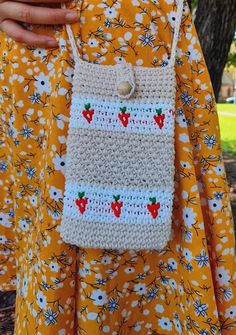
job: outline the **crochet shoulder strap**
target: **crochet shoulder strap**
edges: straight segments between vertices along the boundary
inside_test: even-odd
[[[171,52],[171,56],[169,61],[169,65],[174,65],[175,63],[176,49],[178,41],[180,28],[182,19],[182,14],[183,10],[184,0],[176,0],[177,2],[177,9],[175,25]],[[77,47],[74,35],[70,24],[66,24],[66,28],[69,39],[72,49],[74,60],[76,60],[80,62],[84,62],[82,59]],[[66,7],[65,3],[62,3],[61,6],[62,8],[66,9]]]

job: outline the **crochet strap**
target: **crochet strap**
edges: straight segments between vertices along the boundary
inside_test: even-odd
[[[175,27],[173,40],[172,45],[171,56],[170,60],[170,64],[174,64],[175,63],[176,49],[178,41],[180,28],[182,19],[183,6],[184,0],[177,0],[177,13]]]
[[[181,24],[184,0],[176,0],[177,2],[177,10],[176,21],[174,31],[173,41],[172,43],[171,56],[169,61],[169,65],[174,65],[175,63],[176,49],[178,41],[179,33]],[[77,47],[74,35],[70,24],[66,24],[66,28],[69,39],[72,49],[74,60],[76,60],[79,62],[83,61]],[[66,7],[65,3],[62,3],[61,6],[62,8],[66,9]]]

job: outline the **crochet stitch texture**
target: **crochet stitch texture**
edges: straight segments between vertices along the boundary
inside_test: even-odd
[[[163,68],[148,68],[124,63],[110,66],[93,64],[82,60],[78,52],[70,24],[67,28],[75,62],[72,100],[67,145],[64,204],[60,234],[64,241],[82,247],[116,249],[162,249],[171,238],[172,211],[174,192],[174,136],[176,87],[175,58],[183,7],[183,0],[179,0],[177,8],[177,16],[170,60],[167,66]],[[125,95],[119,94],[119,85],[127,81],[132,89]]]

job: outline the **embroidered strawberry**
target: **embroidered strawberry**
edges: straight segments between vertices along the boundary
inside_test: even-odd
[[[164,125],[165,115],[166,114],[162,114],[162,109],[160,108],[158,109],[156,109],[156,113],[158,114],[154,115],[154,119],[155,121],[158,125],[160,129],[162,129]]]
[[[153,198],[149,198],[149,199],[151,202],[151,204],[147,204],[147,208],[151,214],[154,219],[158,216],[158,211],[160,208],[160,202],[156,202],[156,198],[155,197]]]
[[[119,201],[120,197],[120,195],[116,195],[118,196],[113,196],[113,197],[115,201],[114,200],[111,204],[111,208],[113,211],[116,217],[120,217],[121,213],[121,209],[123,205],[123,202]]]
[[[120,112],[118,115],[118,116],[124,127],[128,127],[127,126],[129,122],[130,113],[125,112],[127,111],[127,108],[125,107],[120,107],[121,114]]]
[[[84,105],[85,109],[82,112],[82,114],[88,122],[89,124],[92,120],[94,112],[94,109],[91,109],[91,104],[89,103]]]
[[[88,198],[84,198],[85,192],[80,192],[78,193],[78,197],[75,201],[76,205],[77,205],[81,214],[83,214],[85,212],[87,203],[88,203]]]

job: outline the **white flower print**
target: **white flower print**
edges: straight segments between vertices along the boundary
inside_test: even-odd
[[[189,44],[191,45],[188,45],[188,52],[186,54],[190,63],[192,64],[193,61],[199,61],[201,59],[201,55],[199,51],[197,50],[199,49],[195,49],[193,44]]]
[[[69,67],[65,70],[64,74],[66,82],[71,83],[72,83],[74,75],[74,72],[72,68],[70,67]]]
[[[234,306],[229,307],[231,308],[226,309],[226,313],[225,314],[226,318],[234,319],[235,321],[236,315],[236,305]]]
[[[102,330],[103,330],[104,333],[109,333],[110,331],[110,327],[108,326],[104,326]]]
[[[97,316],[98,316],[97,313],[95,313],[91,312],[87,314],[87,319],[90,320],[96,320]]]
[[[22,286],[21,290],[24,297],[27,297],[28,293],[28,283],[31,281],[26,277],[24,277],[22,282]]]
[[[158,303],[155,307],[156,312],[159,313],[163,313],[164,309],[163,305],[159,304]]]
[[[217,211],[221,210],[222,206],[222,201],[219,199],[208,199],[208,202],[210,210],[215,211]]]
[[[176,117],[176,121],[181,128],[187,128],[187,121],[184,115],[179,115]]]
[[[158,323],[160,327],[164,330],[166,330],[171,331],[172,329],[172,325],[169,318],[165,317],[162,317],[162,318],[158,320]]]
[[[94,290],[91,296],[92,301],[93,299],[93,304],[96,305],[100,306],[105,304],[107,301],[107,296],[106,292],[99,289],[95,290]]]
[[[40,309],[46,309],[47,303],[45,295],[40,291],[38,291],[36,297],[36,302]]]
[[[88,41],[88,45],[93,48],[98,46],[99,43],[97,39],[93,38],[90,38]]]
[[[175,290],[177,289],[177,285],[175,280],[174,279],[170,279],[169,282],[170,287]]]
[[[169,14],[168,12],[168,20],[172,28],[176,27],[175,26],[176,21],[177,13],[173,11],[172,10]]]
[[[135,271],[135,269],[131,267],[127,267],[129,268],[125,268],[124,271],[126,273],[134,273]]]
[[[184,289],[182,285],[178,285],[178,289],[181,296],[182,295],[184,294]]]
[[[181,324],[179,320],[180,319],[174,318],[173,322],[176,330],[179,334],[183,334]]]
[[[58,272],[60,268],[58,264],[59,263],[51,262],[50,262],[49,266],[50,270],[54,272]]]
[[[51,91],[51,83],[49,79],[49,76],[46,75],[42,72],[40,72],[39,75],[35,75],[35,80],[34,84],[37,90],[37,94],[38,92],[41,96],[44,92],[46,93],[50,93]]]
[[[115,9],[116,8],[108,7],[106,8],[104,13],[107,18],[112,19],[117,17],[118,13]]]
[[[0,275],[4,275],[8,269],[8,267],[6,266],[2,266],[0,269]]]
[[[37,197],[33,195],[29,197],[29,198],[31,205],[36,206],[37,206]]]
[[[140,284],[136,284],[134,285],[134,289],[136,293],[136,294],[141,295],[142,295],[146,294],[147,290],[146,289],[146,284],[138,283]]]
[[[35,57],[40,57],[38,58],[44,59],[46,57],[47,53],[46,49],[40,48],[36,48],[33,52],[33,53]]]
[[[183,168],[187,169],[191,168],[191,166],[189,162],[185,161],[181,161],[180,163]]]
[[[217,166],[213,167],[213,168],[215,171],[217,175],[223,175],[224,173],[224,168],[222,164],[218,164]]]
[[[5,244],[7,240],[5,236],[1,235],[0,236],[0,244]]]
[[[228,286],[229,284],[230,277],[229,274],[229,270],[224,267],[225,266],[221,266],[216,268],[216,272],[215,277],[216,275],[216,280],[219,284],[221,286]]]
[[[190,262],[191,262],[192,258],[193,258],[192,253],[188,248],[184,248],[183,250],[183,254],[187,261]]]
[[[193,210],[192,208],[188,207],[184,207],[183,210],[183,219],[186,226],[190,228],[195,224],[195,220],[196,214]]]
[[[63,172],[64,174],[65,170],[65,165],[66,155],[62,155],[56,154],[56,156],[52,159],[54,160],[52,160],[54,164],[55,170],[59,170]]]
[[[111,258],[110,256],[104,256],[101,261],[102,264],[107,264],[105,265],[111,264],[112,259]]]
[[[84,266],[79,269],[79,274],[80,272],[81,277],[85,277],[86,275],[90,275],[91,271],[90,270],[90,265],[86,260],[83,265]]]
[[[190,142],[189,141],[189,136],[187,134],[181,133],[183,134],[179,134],[179,141],[186,143]]]
[[[170,269],[176,270],[177,268],[177,263],[175,259],[173,258],[169,258],[168,261],[168,265],[172,268]]]
[[[11,227],[12,225],[12,224],[9,220],[10,218],[8,214],[1,212],[0,213],[0,225],[4,226],[5,227]]]
[[[50,198],[56,200],[54,201],[59,201],[63,198],[61,189],[59,189],[53,186],[52,185],[49,192],[50,194]]]
[[[5,255],[5,256],[9,254],[10,252],[11,251],[6,248],[2,248],[4,249],[0,249],[0,254]]]
[[[26,219],[19,219],[19,226],[23,231],[27,232],[29,231],[29,227],[30,221]]]

